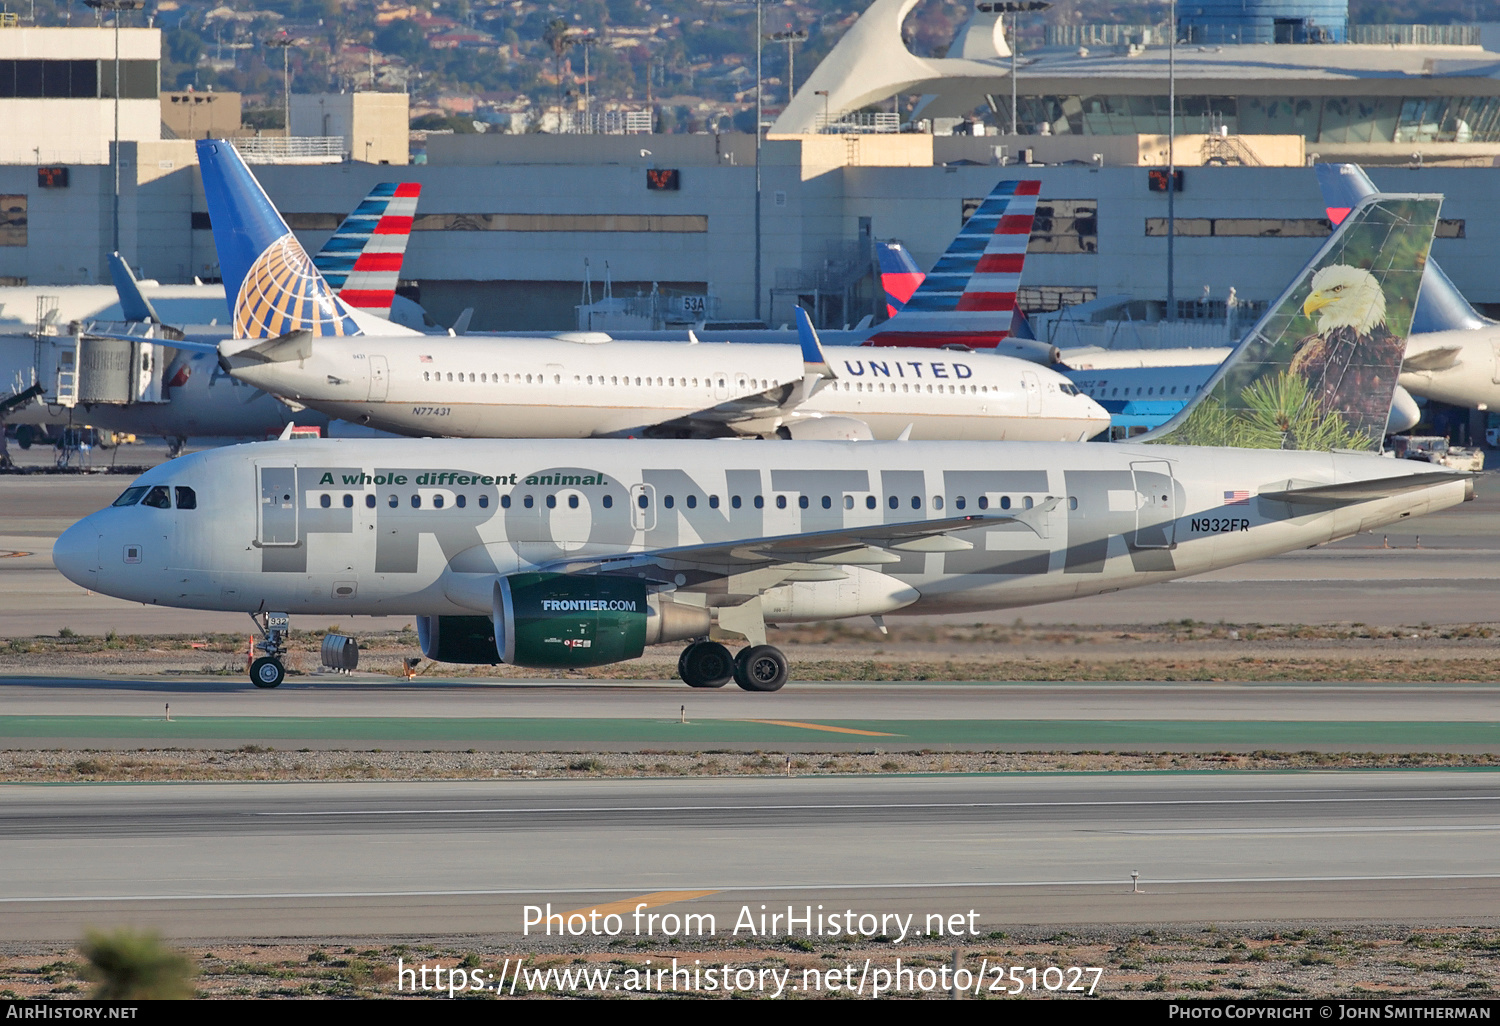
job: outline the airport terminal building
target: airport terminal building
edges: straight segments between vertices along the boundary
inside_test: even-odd
[[[617,297],[652,291],[703,299],[686,307],[711,320],[788,322],[794,302],[816,293],[825,326],[852,323],[880,307],[868,277],[870,240],[900,239],[924,268],[942,252],[972,206],[1002,177],[1029,176],[1043,183],[1020,302],[1034,312],[1104,296],[1125,296],[1159,306],[1165,301],[1166,195],[1148,171],[1167,162],[1167,56],[1155,40],[1053,46],[1016,60],[1017,122],[1010,131],[1011,56],[992,5],[980,2],[946,58],[891,57],[889,32],[915,0],[877,0],[785,109],[758,149],[749,135],[488,135],[430,137],[422,165],[403,166],[405,96],[385,93],[293,98],[299,110],[321,104],[319,117],[293,118],[293,129],[319,135],[250,142],[245,149],[268,193],[309,248],[316,248],[374,183],[395,179],[424,186],[402,275],[437,322],[448,323],[472,306],[474,329],[572,329],[587,281],[597,298],[607,278]],[[1176,202],[1176,296],[1189,317],[1229,292],[1250,303],[1272,300],[1330,231],[1310,161],[1359,160],[1384,190],[1443,193],[1445,222],[1432,252],[1474,303],[1500,305],[1500,226],[1490,196],[1500,150],[1500,38],[1471,26],[1457,43],[1359,43],[1324,4],[1283,32],[1284,12],[1268,20],[1269,40],[1219,43],[1205,24],[1192,22],[1176,51],[1176,164],[1185,168]],[[114,228],[114,174],[109,162],[113,40],[108,30],[0,28],[0,118],[22,127],[0,153],[0,283],[37,286],[105,281]],[[141,111],[168,107],[155,85],[161,38],[153,29],[124,29],[121,45],[132,61],[121,100],[119,236],[122,253],[143,275],[166,283],[215,278],[217,263],[191,142]],[[856,114],[862,107],[920,93],[914,131],[866,131]],[[66,97],[48,63],[70,61]],[[842,95],[816,96],[832,80],[850,84]],[[81,137],[65,143],[49,128],[62,123]],[[32,318],[32,311],[2,310],[6,323]],[[341,121],[326,114],[337,103],[352,112]],[[387,111],[356,126],[358,110]]]

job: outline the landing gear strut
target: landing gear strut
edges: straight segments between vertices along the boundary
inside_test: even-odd
[[[266,654],[252,662],[249,673],[251,682],[257,687],[266,689],[275,688],[281,684],[285,676],[285,670],[280,658],[286,651],[286,638],[289,631],[289,615],[285,613],[250,614],[264,640],[256,643],[256,647]]]
[[[694,642],[684,649],[679,659],[678,670],[679,677],[692,688],[719,688],[727,684],[734,676],[735,659],[724,645],[711,641],[701,640]]]

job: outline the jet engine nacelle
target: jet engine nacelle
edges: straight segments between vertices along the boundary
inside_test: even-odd
[[[500,659],[507,664],[539,668],[588,667],[640,657],[647,644],[704,636],[709,632],[710,614],[706,607],[685,605],[660,594],[650,594],[643,579],[532,572],[503,576],[494,584],[491,627]]]
[[[837,416],[795,418],[789,421],[781,429],[793,440],[865,441],[871,440],[873,435],[867,423],[856,418]]]
[[[494,665],[500,661],[491,619],[483,616],[418,616],[416,622],[419,644],[424,656],[437,662]]]

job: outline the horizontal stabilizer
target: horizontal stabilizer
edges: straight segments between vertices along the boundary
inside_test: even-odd
[[[1257,494],[1260,499],[1298,505],[1345,505],[1380,499],[1447,483],[1473,480],[1473,474],[1456,471],[1436,471],[1388,478],[1339,483],[1295,486],[1272,491],[1262,490]]]

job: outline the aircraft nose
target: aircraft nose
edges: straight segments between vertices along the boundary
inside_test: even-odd
[[[87,517],[67,529],[54,544],[52,555],[54,566],[70,581],[89,590],[95,589],[98,569],[99,533]]]

